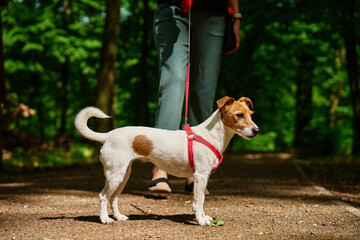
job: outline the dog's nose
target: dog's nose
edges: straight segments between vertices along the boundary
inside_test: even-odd
[[[253,134],[255,135],[259,134],[260,130],[257,126],[255,127],[253,127],[252,130]]]

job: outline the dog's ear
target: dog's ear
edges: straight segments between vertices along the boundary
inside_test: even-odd
[[[245,97],[242,97],[237,101],[241,102],[245,102],[246,105],[251,109],[253,109],[253,104],[251,100],[249,98]]]
[[[227,96],[224,97],[217,101],[217,105],[219,109],[229,106],[234,102],[235,102],[235,99]]]

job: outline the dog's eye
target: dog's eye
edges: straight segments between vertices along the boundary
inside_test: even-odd
[[[237,116],[237,117],[241,119],[244,118],[244,114],[240,113],[239,113],[235,115]]]

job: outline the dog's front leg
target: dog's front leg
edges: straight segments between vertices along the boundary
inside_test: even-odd
[[[199,225],[208,225],[213,219],[210,217],[205,215],[204,211],[203,207],[204,209],[205,192],[208,180],[209,175],[203,174],[196,172],[194,174],[194,182],[193,203],[193,210],[195,211],[195,215]]]

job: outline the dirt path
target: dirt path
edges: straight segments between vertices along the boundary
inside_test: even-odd
[[[183,193],[184,179],[171,178],[174,193],[166,196],[154,195],[147,191],[148,181],[150,179],[151,165],[146,163],[134,162],[132,175],[119,202],[119,211],[130,217],[128,221],[106,225],[100,224],[98,216],[99,205],[97,196],[104,183],[101,166],[56,170],[20,175],[1,176],[0,181],[0,239],[360,239],[360,219],[320,194],[315,189],[302,179],[286,154],[243,154],[227,153],[219,170],[211,177],[208,188],[212,194],[206,198],[205,213],[226,223],[220,227],[198,226],[191,210],[192,196]]]

